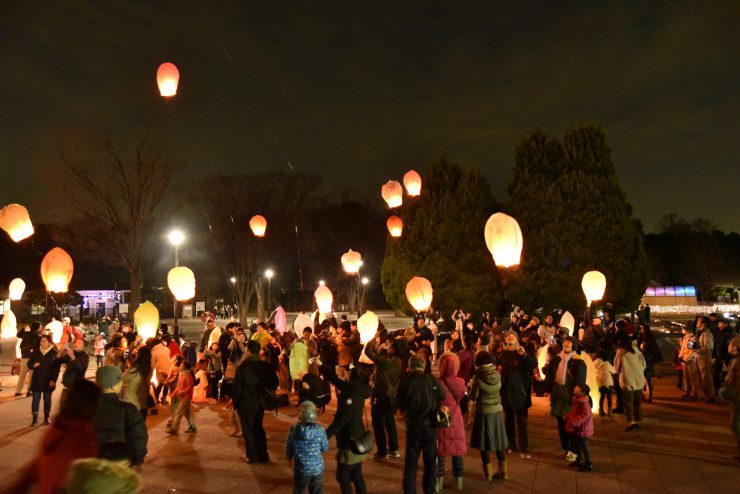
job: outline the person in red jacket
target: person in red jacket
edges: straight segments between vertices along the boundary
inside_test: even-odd
[[[573,399],[571,409],[564,418],[565,422],[565,430],[570,435],[571,443],[574,447],[578,458],[568,466],[575,468],[582,472],[587,472],[592,470],[592,466],[590,453],[588,445],[588,438],[593,436],[593,428],[592,403],[589,395],[590,390],[587,384],[578,384],[574,387],[573,394]]]
[[[194,379],[190,364],[183,360],[179,368],[179,372],[177,386],[172,394],[173,400],[177,400],[177,403],[171,426],[167,428],[166,432],[170,434],[177,434],[179,429],[181,419],[185,416],[189,424],[189,428],[184,432],[189,433],[196,433],[197,429],[194,422],[191,411],[191,405],[193,397],[194,387]]]

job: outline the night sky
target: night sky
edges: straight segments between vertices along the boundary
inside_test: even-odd
[[[649,232],[664,212],[711,218],[725,229],[740,230],[738,145],[740,137],[740,2],[548,2],[350,2],[98,1],[7,1],[0,3],[0,145],[0,201],[28,204],[33,218],[44,219],[40,195],[54,193],[38,186],[40,159],[54,152],[54,136],[60,132],[100,130],[122,136],[150,129],[189,161],[184,176],[195,178],[215,169],[226,172],[284,169],[325,174],[328,184],[350,189],[360,200],[379,193],[379,185],[440,156],[482,168],[498,199],[503,200],[512,165],[514,146],[521,135],[538,127],[560,134],[573,123],[595,122],[605,126],[623,189]],[[177,64],[181,73],[179,95],[170,103],[158,96],[155,79],[156,67],[165,60]]]

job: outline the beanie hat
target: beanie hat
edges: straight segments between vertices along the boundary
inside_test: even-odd
[[[299,419],[301,423],[315,423],[317,419],[317,412],[315,404],[311,400],[307,400],[300,403]]]
[[[112,388],[121,381],[122,375],[119,367],[112,365],[105,365],[97,369],[96,374],[96,382],[102,389]]]

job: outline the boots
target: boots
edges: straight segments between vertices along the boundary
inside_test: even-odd
[[[32,422],[30,426],[30,427],[34,427],[38,425],[38,415],[37,413],[33,413],[32,416]]]
[[[44,420],[43,424],[46,425],[50,425],[51,423],[51,421],[49,416],[46,412],[44,415]]]
[[[463,491],[463,477],[455,477],[455,487],[457,491]]]
[[[493,479],[507,480],[509,479],[508,475],[507,462],[505,461],[498,461],[498,471],[494,474],[493,475]]]
[[[492,482],[494,473],[492,464],[488,463],[484,463],[483,466],[484,476],[487,481]]]
[[[437,477],[436,488],[436,492],[438,493],[442,491],[443,489],[443,482],[444,478],[443,476],[439,476]]]

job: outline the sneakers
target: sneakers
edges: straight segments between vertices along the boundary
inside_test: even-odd
[[[392,450],[394,451],[390,451],[386,456],[387,459],[396,459],[401,457],[400,452],[397,450]]]
[[[530,459],[532,458],[531,454],[527,451],[524,451],[520,453],[520,458],[525,459]]]
[[[192,425],[184,432],[190,434],[192,433],[196,433],[197,432],[197,428],[193,425]]]
[[[51,419],[47,416],[44,418],[43,425],[50,425],[51,423]]]
[[[565,459],[569,462],[575,462],[577,458],[577,454],[576,454],[572,452],[568,451],[565,456]]]

